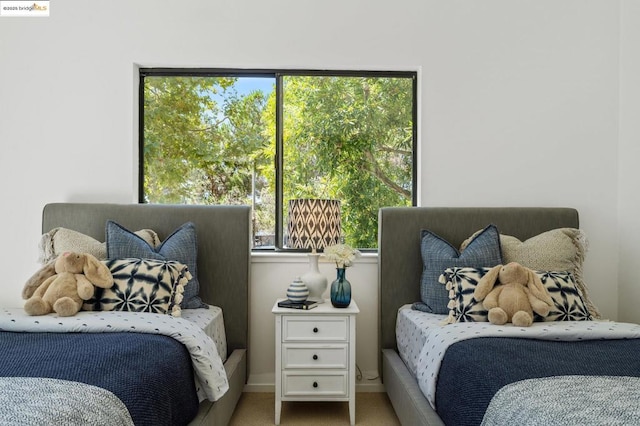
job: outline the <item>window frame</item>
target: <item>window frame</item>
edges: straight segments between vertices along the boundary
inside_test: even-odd
[[[412,86],[412,206],[417,206],[418,182],[417,176],[418,124],[418,98],[417,94],[418,78],[418,71],[336,70],[298,69],[245,69],[223,68],[152,68],[140,67],[139,71],[138,122],[138,200],[139,204],[145,204],[144,195],[144,92],[146,77],[244,77],[273,78],[275,82],[276,107],[275,116],[275,156],[274,161],[276,185],[275,198],[275,247],[253,247],[251,251],[300,252],[306,251],[283,247],[284,238],[283,195],[283,179],[282,172],[284,163],[283,152],[283,77],[296,76],[349,77],[412,78]],[[377,252],[378,248],[364,248],[360,251]]]

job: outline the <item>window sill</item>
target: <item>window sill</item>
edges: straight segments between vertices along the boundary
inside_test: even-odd
[[[251,263],[309,263],[307,253],[298,253],[276,252],[272,251],[268,252],[252,251],[251,254]],[[368,252],[363,254],[353,262],[356,264],[364,264],[369,263],[373,264],[378,262],[378,252]],[[328,262],[322,255],[319,260],[323,264]]]

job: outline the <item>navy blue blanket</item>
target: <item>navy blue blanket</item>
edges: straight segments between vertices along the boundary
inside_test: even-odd
[[[194,418],[198,410],[198,398],[195,390],[191,360],[187,349],[179,342],[168,336],[137,333],[28,333],[0,332],[0,377],[45,377],[80,382],[104,388],[116,395],[127,407],[135,425],[184,425]]]
[[[443,360],[439,374],[436,389],[436,405],[438,414],[447,425],[463,426],[468,425],[479,425],[494,394],[505,385],[524,379],[566,375],[599,375],[640,377],[640,339],[618,340],[602,340],[563,342],[513,338],[475,338],[456,343],[448,348]]]

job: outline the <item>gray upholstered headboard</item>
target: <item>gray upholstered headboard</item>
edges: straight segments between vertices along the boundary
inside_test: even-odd
[[[198,277],[200,284],[200,295],[205,302],[222,308],[227,340],[228,354],[237,349],[246,349],[248,344],[248,313],[251,223],[249,206],[162,205],[150,204],[104,204],[82,203],[55,203],[44,206],[42,229],[43,233],[57,227],[63,227],[75,230],[91,236],[101,241],[105,241],[105,225],[107,220],[112,220],[131,230],[147,228],[155,230],[161,239],[166,238],[177,228],[187,222],[193,222],[196,228],[198,247]]]
[[[422,263],[420,251],[420,234],[423,229],[427,229],[435,233],[457,247],[472,234],[490,224],[495,224],[500,232],[524,240],[551,229],[564,227],[579,228],[578,211],[570,208],[545,208],[523,207],[496,208],[490,207],[477,208],[465,207],[401,207],[399,208],[382,208],[379,212],[379,273],[380,327],[379,344],[381,349],[391,348],[396,349],[395,334],[395,324],[398,308],[405,304],[420,301],[420,290],[419,286],[422,269]]]

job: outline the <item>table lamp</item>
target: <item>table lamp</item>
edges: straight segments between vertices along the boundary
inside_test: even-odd
[[[310,249],[309,258],[309,271],[300,277],[310,290],[308,300],[316,301],[321,303],[325,300],[321,297],[327,287],[327,279],[318,269],[318,259],[320,255],[316,250],[321,250],[328,246],[340,243],[341,232],[340,219],[340,201],[328,199],[291,199],[289,203],[288,230],[288,247],[298,249]]]

